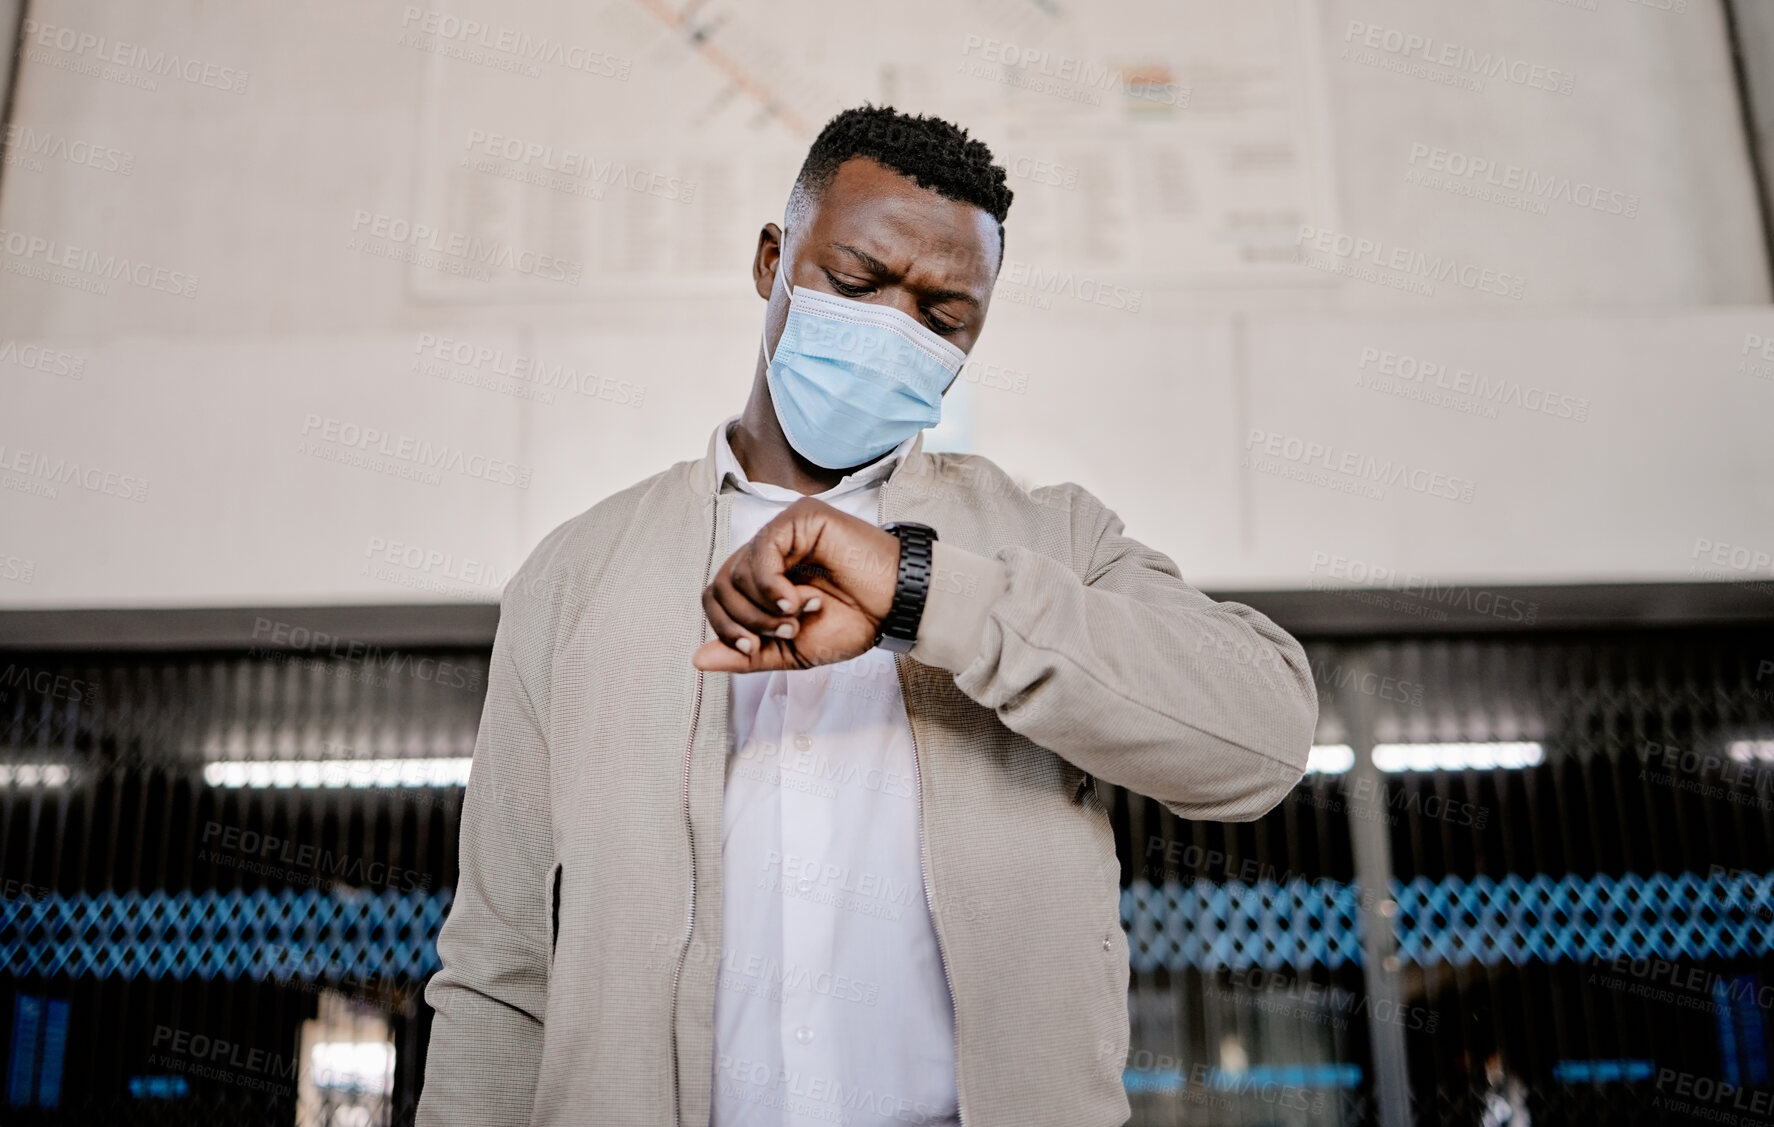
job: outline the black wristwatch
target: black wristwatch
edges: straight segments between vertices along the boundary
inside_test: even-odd
[[[936,530],[928,525],[915,522],[890,522],[882,530],[897,536],[900,548],[895,591],[890,609],[880,625],[874,645],[894,653],[910,652],[915,643],[929,589],[933,566],[933,544],[938,538]]]

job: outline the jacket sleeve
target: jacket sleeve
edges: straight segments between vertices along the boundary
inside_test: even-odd
[[[525,631],[508,587],[492,652],[487,692],[460,821],[459,874],[454,903],[436,941],[442,966],[426,987],[425,998],[434,1011],[417,1127],[502,1127],[529,1123],[541,1060],[552,938],[553,850],[549,795],[549,753],[537,712],[516,661],[514,649],[540,640]]]
[[[1034,491],[1037,502],[1071,510],[1076,567],[1021,546],[1003,547],[987,558],[937,541],[932,582],[912,659],[955,672],[956,686],[1011,728],[1097,777],[1159,800],[1180,817],[1226,821],[1255,820],[1278,804],[1302,777],[1316,726],[1318,707],[1314,681],[1301,645],[1267,617],[1241,604],[1213,601],[1186,582],[1170,558],[1124,535],[1121,519],[1081,488],[1070,484]]]

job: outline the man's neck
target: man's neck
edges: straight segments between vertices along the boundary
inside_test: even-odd
[[[823,493],[837,485],[852,470],[848,469],[830,470],[811,463],[794,451],[783,434],[760,375],[739,418],[727,435],[730,447],[749,481],[774,485],[808,495]]]

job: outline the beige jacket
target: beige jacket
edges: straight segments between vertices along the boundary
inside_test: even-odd
[[[1155,798],[1185,818],[1248,821],[1275,807],[1302,775],[1318,714],[1314,684],[1300,645],[1260,613],[1195,591],[1167,557],[1123,535],[1120,518],[1073,483],[1025,491],[984,457],[923,453],[921,439],[881,487],[881,520],[919,520],[937,528],[936,573],[915,649],[896,660],[918,761],[925,887],[955,1005],[957,1094],[966,1127],[1096,1126],[1124,1123],[1130,1112],[1121,1076],[1128,1045],[1128,947],[1119,919],[1119,862],[1097,778]],[[716,481],[710,449],[607,499],[550,533],[506,587],[460,833],[460,877],[425,999],[435,1008],[419,1125],[706,1125],[713,1085],[713,1009],[721,941],[723,783],[728,736],[728,676],[693,670],[689,654],[709,636],[699,594],[726,553],[730,485]]]

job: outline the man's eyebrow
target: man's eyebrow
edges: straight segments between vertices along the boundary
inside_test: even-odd
[[[898,275],[885,263],[861,249],[846,244],[832,243],[832,247],[853,256],[874,273],[897,279]],[[932,304],[939,304],[947,302],[958,302],[977,307],[980,303],[977,298],[964,291],[949,289],[921,291],[925,299]]]
[[[941,304],[947,302],[959,302],[978,307],[979,301],[974,297],[964,291],[946,289],[923,291],[923,295],[930,304]]]
[[[888,265],[872,255],[855,247],[845,244],[833,243],[832,246],[836,249],[847,253],[855,257],[871,270],[877,273],[892,276],[894,273]]]

